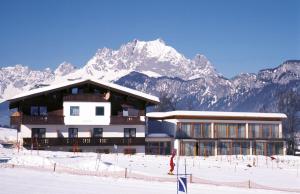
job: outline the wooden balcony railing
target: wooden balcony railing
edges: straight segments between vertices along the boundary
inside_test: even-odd
[[[130,124],[143,125],[146,123],[140,119],[140,116],[133,117],[131,116],[111,116],[111,122],[109,123],[114,124],[121,124],[128,125]]]
[[[64,117],[62,116],[54,116],[50,115],[46,116],[35,116],[23,115],[21,116],[11,116],[11,125],[29,124],[64,124]]]
[[[37,147],[42,148],[52,146],[75,146],[73,145],[80,146],[110,146],[117,145],[121,146],[132,145],[145,145],[145,137],[125,138],[110,137],[104,138],[88,138],[80,137],[78,138],[23,138],[23,146],[27,147],[31,147],[32,146],[36,148]]]
[[[66,101],[80,101],[97,102],[103,102],[107,101],[104,94],[74,94],[72,95],[68,95],[63,97],[63,100]]]

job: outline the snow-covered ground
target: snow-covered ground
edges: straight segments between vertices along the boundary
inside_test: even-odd
[[[10,193],[17,194],[38,193],[49,194],[55,193],[64,194],[70,193],[75,194],[97,194],[101,193],[118,194],[155,194],[159,193],[166,194],[176,194],[176,183],[172,182],[153,182],[130,179],[123,179],[107,178],[91,176],[85,176],[73,175],[61,173],[45,172],[23,169],[15,169],[6,168],[0,170],[0,183],[1,187],[0,192],[4,194]],[[238,194],[242,193],[247,194],[278,194],[283,192],[265,190],[253,189],[238,188],[217,186],[197,184],[188,184],[188,193],[191,194],[203,193],[208,194],[222,194],[225,192],[232,194]]]
[[[84,174],[94,176],[102,175],[111,176],[108,178],[82,176],[85,181],[91,181],[92,187],[101,188],[94,181],[103,183],[108,191],[117,192],[117,188],[111,188],[119,182],[121,187],[127,188],[128,192],[136,190],[136,193],[140,193],[143,186],[150,193],[158,193],[149,191],[151,185],[160,189],[166,193],[174,193],[174,186],[175,176],[166,175],[169,169],[169,156],[134,155],[112,154],[80,153],[62,152],[22,150],[18,153],[16,149],[10,149],[0,148],[0,162],[2,158],[9,159],[8,163],[16,167],[20,166],[22,168],[6,169],[0,169],[0,179],[4,179],[1,183],[9,184],[9,177],[19,179],[20,174],[25,173],[24,177],[30,176],[31,171],[34,177],[41,173],[46,173],[40,181],[51,179],[56,179],[53,184],[59,184],[59,180],[66,176],[70,176],[73,180],[68,181],[77,183],[74,189],[78,187],[84,187],[84,180],[82,184],[77,184],[81,178],[77,174]],[[193,184],[190,184],[195,194],[199,189],[208,193],[220,193],[222,188],[213,185],[247,187],[248,181],[250,180],[252,188],[263,188],[257,186],[269,187],[274,190],[285,189],[300,191],[300,157],[288,156],[275,156],[276,160],[263,156],[218,156],[216,157],[180,157],[179,162],[179,173],[184,173],[184,164],[186,160],[186,172],[192,174]],[[239,193],[244,192],[245,188],[232,188],[232,193]],[[55,165],[56,169],[56,174],[51,174]],[[129,179],[123,180],[125,175],[125,170]],[[211,186],[199,184],[193,183],[209,183]],[[6,180],[3,176],[11,173]],[[258,192],[267,193],[267,191],[260,190]],[[210,186],[215,189],[210,191]],[[63,189],[71,189],[71,186]],[[73,174],[73,175],[66,175],[66,173]],[[53,193],[56,190],[49,190]],[[246,190],[246,192],[255,192]],[[143,181],[136,179],[143,179]]]
[[[17,130],[13,129],[5,128],[1,128],[0,126],[0,144],[3,143],[15,143],[17,138]]]

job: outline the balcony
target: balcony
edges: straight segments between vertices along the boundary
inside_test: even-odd
[[[115,137],[101,138],[79,137],[81,138],[23,138],[23,146],[26,147],[31,147],[31,145],[35,148],[43,148],[51,146],[75,146],[73,145],[80,146],[111,146],[115,145],[122,146],[126,146],[130,145],[132,146],[141,145],[145,145],[145,138],[143,137],[127,138],[119,138]]]
[[[143,125],[146,123],[140,119],[140,116],[111,116],[111,119],[110,124],[114,124],[127,125]]]
[[[23,115],[21,116],[11,116],[11,125],[15,125],[19,126],[21,124],[64,124],[64,117],[62,116],[49,116],[51,115],[45,116],[35,116]]]
[[[68,95],[63,97],[63,101],[79,101],[96,102],[106,102],[107,100],[106,98],[105,100],[105,95],[103,94],[90,94],[86,93],[88,94],[78,94]]]

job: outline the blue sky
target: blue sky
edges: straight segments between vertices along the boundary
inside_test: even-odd
[[[288,59],[300,59],[300,1],[294,0],[236,0],[180,1],[130,0],[126,1],[58,0],[28,0],[24,1],[0,0],[0,67],[8,66],[16,64],[23,64],[35,69],[54,68],[63,61],[67,61],[79,67],[84,65],[90,57],[92,57],[98,48],[106,47],[116,49],[122,44],[134,39],[149,40],[161,38],[168,44],[172,46],[187,57],[192,58],[198,53],[206,55],[214,64],[218,71],[229,78],[241,72],[257,72],[259,69],[273,67]]]

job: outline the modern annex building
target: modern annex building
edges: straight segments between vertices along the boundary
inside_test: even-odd
[[[21,94],[10,99],[10,109],[14,109],[14,113],[11,116],[11,125],[20,130],[20,140],[24,147],[35,149],[66,150],[104,152],[145,153],[145,111],[147,106],[158,104],[160,100],[156,97],[111,83],[107,83],[92,79],[81,80],[69,81],[59,84],[35,89]]]
[[[160,103],[159,98],[131,89],[111,83],[107,83],[93,79],[80,79],[31,90],[16,96],[9,100],[12,111],[11,120],[11,125],[19,130],[19,138],[23,147],[34,149],[40,149],[74,151],[90,151],[104,153],[114,152],[125,153],[132,153],[160,154],[169,155],[173,148],[177,149],[177,154],[184,155],[200,155],[204,156],[238,154],[247,155],[252,154],[263,155],[286,154],[285,142],[282,136],[282,121],[287,115],[276,113],[253,113],[231,112],[183,111],[161,112],[151,112],[146,114],[146,108]]]
[[[173,147],[178,150],[178,154],[183,155],[199,155],[203,156],[220,155],[281,155],[286,153],[286,146],[282,134],[282,120],[286,118],[286,114],[274,113],[261,113],[239,112],[220,112],[198,111],[173,111],[169,112],[153,112],[147,114],[148,122],[148,132],[146,149],[148,153],[159,154],[163,154],[170,153],[169,147]]]

